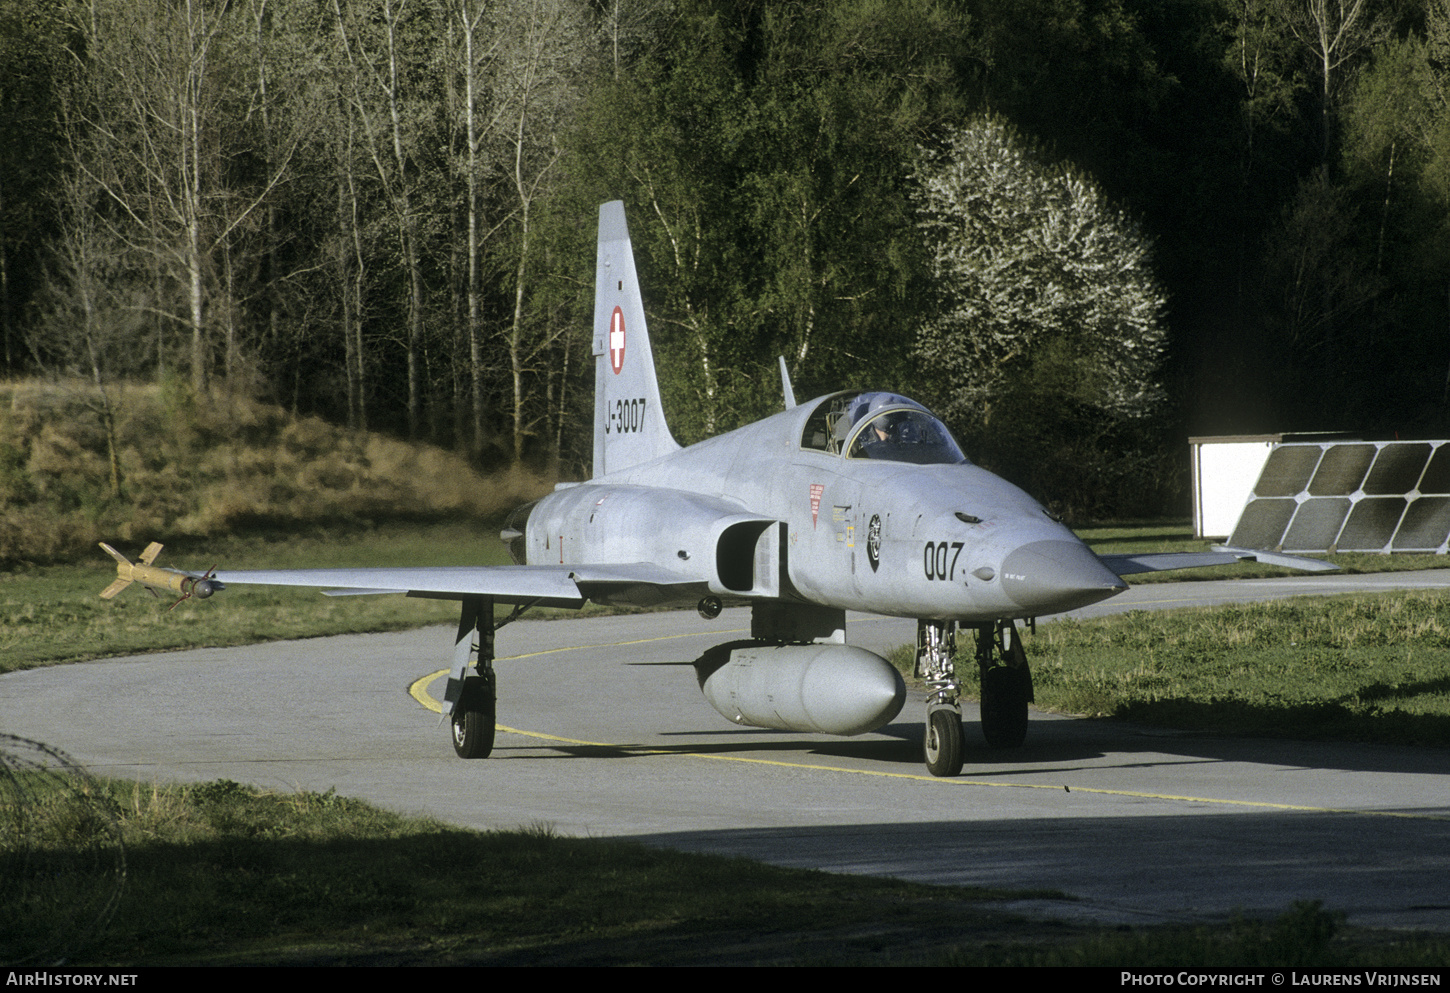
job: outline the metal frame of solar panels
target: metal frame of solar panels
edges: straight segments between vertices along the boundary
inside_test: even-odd
[[[1231,546],[1299,552],[1428,552],[1445,554],[1450,540],[1450,441],[1283,443],[1272,450],[1228,542]]]

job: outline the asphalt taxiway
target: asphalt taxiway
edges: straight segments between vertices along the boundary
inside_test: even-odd
[[[987,749],[968,708],[966,767],[958,779],[934,779],[922,767],[920,698],[881,732],[850,739],[736,727],[717,715],[700,696],[690,662],[708,646],[745,635],[748,613],[729,610],[712,622],[688,612],[515,623],[499,634],[500,733],[491,759],[457,761],[434,709],[454,636],[448,627],[148,655],[0,675],[0,729],[63,749],[95,773],[162,780],[227,778],[275,788],[334,789],[387,807],[482,829],[548,824],[562,834],[631,837],[649,844],[744,856],[779,864],[949,883],[1060,890],[1073,897],[1037,909],[1110,921],[1202,920],[1281,911],[1295,900],[1318,899],[1360,924],[1450,930],[1450,751],[1216,737],[1034,713],[1026,746],[1006,753]],[[1450,571],[1139,586],[1095,609],[1116,611],[1370,589],[1450,586]],[[854,616],[848,624],[851,643],[886,651],[915,637],[912,621]]]

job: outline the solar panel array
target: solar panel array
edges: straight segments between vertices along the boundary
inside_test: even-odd
[[[1417,441],[1413,442],[1336,442],[1279,444],[1271,452],[1229,540],[1231,546],[1294,552],[1446,552],[1450,535],[1450,441]]]

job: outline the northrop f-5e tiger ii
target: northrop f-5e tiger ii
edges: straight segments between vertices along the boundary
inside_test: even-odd
[[[683,449],[672,437],[664,417],[623,203],[600,207],[593,344],[596,389],[592,480],[560,484],[553,493],[514,512],[503,533],[517,566],[443,568],[376,568],[184,573],[152,565],[161,547],[153,543],[134,564],[113,549],[119,576],[102,595],[113,596],[130,583],[205,598],[231,584],[276,584],[459,600],[461,616],[442,707],[459,757],[485,758],[493,748],[497,694],[493,664],[495,629],[534,605],[694,606],[708,620],[732,604],[751,608],[751,637],[715,646],[694,663],[704,696],[726,719],[749,726],[851,736],[881,728],[899,715],[907,696],[902,676],[884,658],[846,643],[846,610],[917,619],[916,673],[927,685],[924,758],[933,775],[956,776],[964,762],[960,688],[953,665],[959,631],[973,638],[981,679],[981,727],[990,746],[1018,746],[1026,736],[1033,679],[1014,622],[1090,605],[1125,590],[1123,574],[1258,559],[1304,568],[1333,568],[1321,562],[1246,550],[1099,557],[1029,494],[967,460],[945,425],[921,404],[892,392],[852,389],[797,404],[782,362],[784,412]],[[515,605],[507,619],[495,621],[496,603]]]

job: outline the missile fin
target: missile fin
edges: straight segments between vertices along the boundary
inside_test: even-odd
[[[114,597],[130,585],[132,581],[128,579],[123,579],[119,578],[114,581],[104,590],[100,594],[101,598],[110,599]]]
[[[102,542],[98,545],[120,564],[130,566],[131,562],[122,554],[108,544]]]

